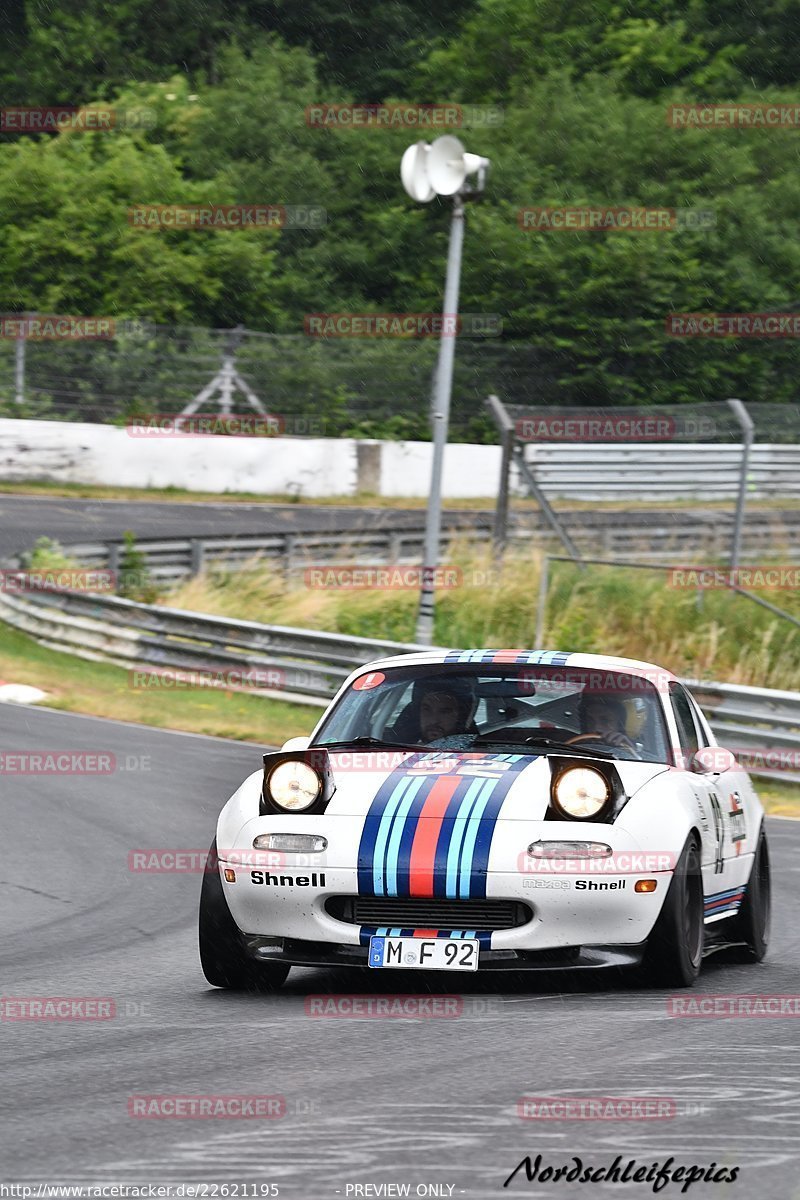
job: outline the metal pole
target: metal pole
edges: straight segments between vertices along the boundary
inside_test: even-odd
[[[26,338],[23,330],[23,334],[16,340],[15,355],[15,402],[18,404],[23,404],[25,399],[25,356]]]
[[[505,419],[505,413],[497,396],[492,395],[487,398],[487,404],[500,425],[501,453],[500,477],[494,523],[493,540],[495,557],[499,559],[504,552],[507,540],[507,533],[510,475],[510,470],[514,440],[514,427]]]
[[[538,599],[537,614],[534,648],[539,649],[543,648],[547,594],[549,586],[549,570],[550,558],[546,553],[542,560]]]
[[[574,562],[582,568],[583,558],[565,528],[558,519],[555,513],[540,487],[534,471],[526,460],[522,446],[515,445],[513,451],[513,457],[522,478],[527,485],[530,494],[536,498],[548,523],[557,535]]]
[[[455,325],[458,309],[460,272],[464,230],[464,209],[461,195],[455,194],[450,231],[443,313],[444,320],[440,341],[433,414],[433,449],[430,493],[427,514],[421,590],[416,632],[416,643],[430,646],[433,641],[434,603],[434,575],[439,560],[441,520],[441,492],[444,452],[447,441],[455,346]]]
[[[728,399],[728,403],[737,419],[744,433],[744,440],[742,458],[740,468],[740,476],[730,560],[730,565],[733,570],[737,569],[740,555],[742,532],[746,500],[747,474],[751,447],[753,442],[754,424],[741,400],[737,399]]]

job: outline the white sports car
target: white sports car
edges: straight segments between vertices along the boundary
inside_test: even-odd
[[[221,811],[200,903],[200,956],[205,977],[213,986],[269,990],[282,985],[292,964],[445,971],[634,968],[662,985],[691,986],[705,954],[724,945],[743,961],[759,961],[767,949],[770,907],[770,869],[762,806],[746,773],[717,742],[691,695],[671,673],[650,664],[619,658],[552,651],[474,650],[413,654],[372,663],[351,673],[309,739],[293,739],[245,780]]]

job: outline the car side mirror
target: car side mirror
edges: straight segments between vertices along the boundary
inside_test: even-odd
[[[720,746],[700,747],[692,756],[688,767],[692,772],[700,774],[721,774],[731,770],[735,770],[738,766],[736,759],[732,752]]]
[[[301,751],[309,748],[310,741],[310,737],[306,736],[292,737],[281,746],[281,751]]]

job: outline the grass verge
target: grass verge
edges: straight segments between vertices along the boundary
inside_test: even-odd
[[[790,817],[800,820],[800,784],[795,784],[769,779],[760,779],[756,777],[753,782],[768,815]]]
[[[800,691],[800,628],[742,597],[724,590],[704,591],[669,586],[666,568],[638,571],[592,566],[581,571],[569,564],[552,564],[543,645],[568,651],[616,655],[662,664],[681,676]],[[418,597],[417,590],[387,587],[364,590],[336,586],[336,571],[299,571],[290,582],[271,564],[255,562],[243,570],[210,572],[188,581],[160,602],[169,606],[262,622],[401,641],[414,641]],[[454,551],[452,583],[437,593],[434,640],[437,644],[455,647],[532,647],[535,639],[537,599],[542,559],[540,553],[508,554],[502,568],[495,567],[488,551],[463,545]],[[769,597],[800,618],[800,594],[786,591]]]
[[[367,493],[345,496],[307,497],[241,492],[218,492],[192,491],[175,487],[157,488],[140,488],[31,480],[15,482],[0,481],[0,494],[153,502],[237,504],[295,504],[309,506],[427,510],[428,497],[390,497]],[[559,499],[553,502],[556,510],[642,511],[672,509],[678,510],[698,508],[731,511],[731,503],[727,500],[652,500],[588,501]],[[460,510],[495,511],[496,496],[463,499],[443,498],[443,508]],[[790,497],[748,501],[748,510],[794,509],[800,507],[800,499]],[[530,498],[514,497],[513,511],[539,510],[538,502]]]
[[[174,729],[277,746],[290,737],[309,733],[319,718],[320,708],[286,703],[244,693],[227,692],[212,688],[188,690],[131,690],[127,670],[108,664],[88,661],[42,647],[36,641],[0,622],[0,679],[10,683],[22,683],[39,687],[48,694],[45,704],[49,707],[167,729]]]

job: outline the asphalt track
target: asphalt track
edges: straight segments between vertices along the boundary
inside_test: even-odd
[[[322,506],[292,504],[240,503],[166,502],[89,500],[2,494],[0,498],[0,559],[28,550],[39,536],[46,535],[65,544],[120,539],[124,531],[133,530],[139,538],[217,537],[226,535],[269,534],[283,532],[341,532],[358,529],[403,528],[422,528],[425,518],[425,509],[411,509]],[[445,526],[489,527],[492,514],[448,510],[442,515]]]
[[[6,751],[81,749],[116,755],[113,775],[1,776],[2,828],[0,981],[4,997],[112,997],[117,1017],[93,1022],[2,1021],[0,1178],[3,1182],[277,1184],[280,1197],[301,1200],[403,1194],[352,1188],[385,1185],[439,1185],[443,1196],[650,1196],[650,1184],[529,1184],[521,1171],[507,1190],[501,1184],[526,1154],[556,1166],[578,1155],[586,1165],[607,1166],[616,1158],[742,1168],[736,1184],[694,1184],[688,1195],[789,1200],[799,1197],[800,1063],[797,1019],[679,1019],[668,1016],[665,992],[627,989],[613,980],[537,976],[526,983],[472,979],[465,985],[395,971],[388,987],[384,973],[295,970],[277,997],[229,994],[206,987],[195,950],[199,873],[133,873],[127,856],[141,848],[207,849],[218,809],[246,772],[259,764],[260,747],[0,704],[0,747]],[[764,964],[744,967],[710,959],[693,993],[797,993],[800,976],[800,824],[775,819],[768,822],[777,884],[772,949]],[[463,1015],[450,1019],[313,1019],[305,1014],[304,997],[328,993],[421,992],[432,988],[463,996]],[[278,1120],[135,1119],[127,1113],[133,1095],[284,1095],[287,1115]],[[663,1120],[532,1121],[519,1119],[516,1102],[523,1096],[669,1097],[678,1114]],[[682,1184],[669,1184],[659,1196],[680,1196]]]

